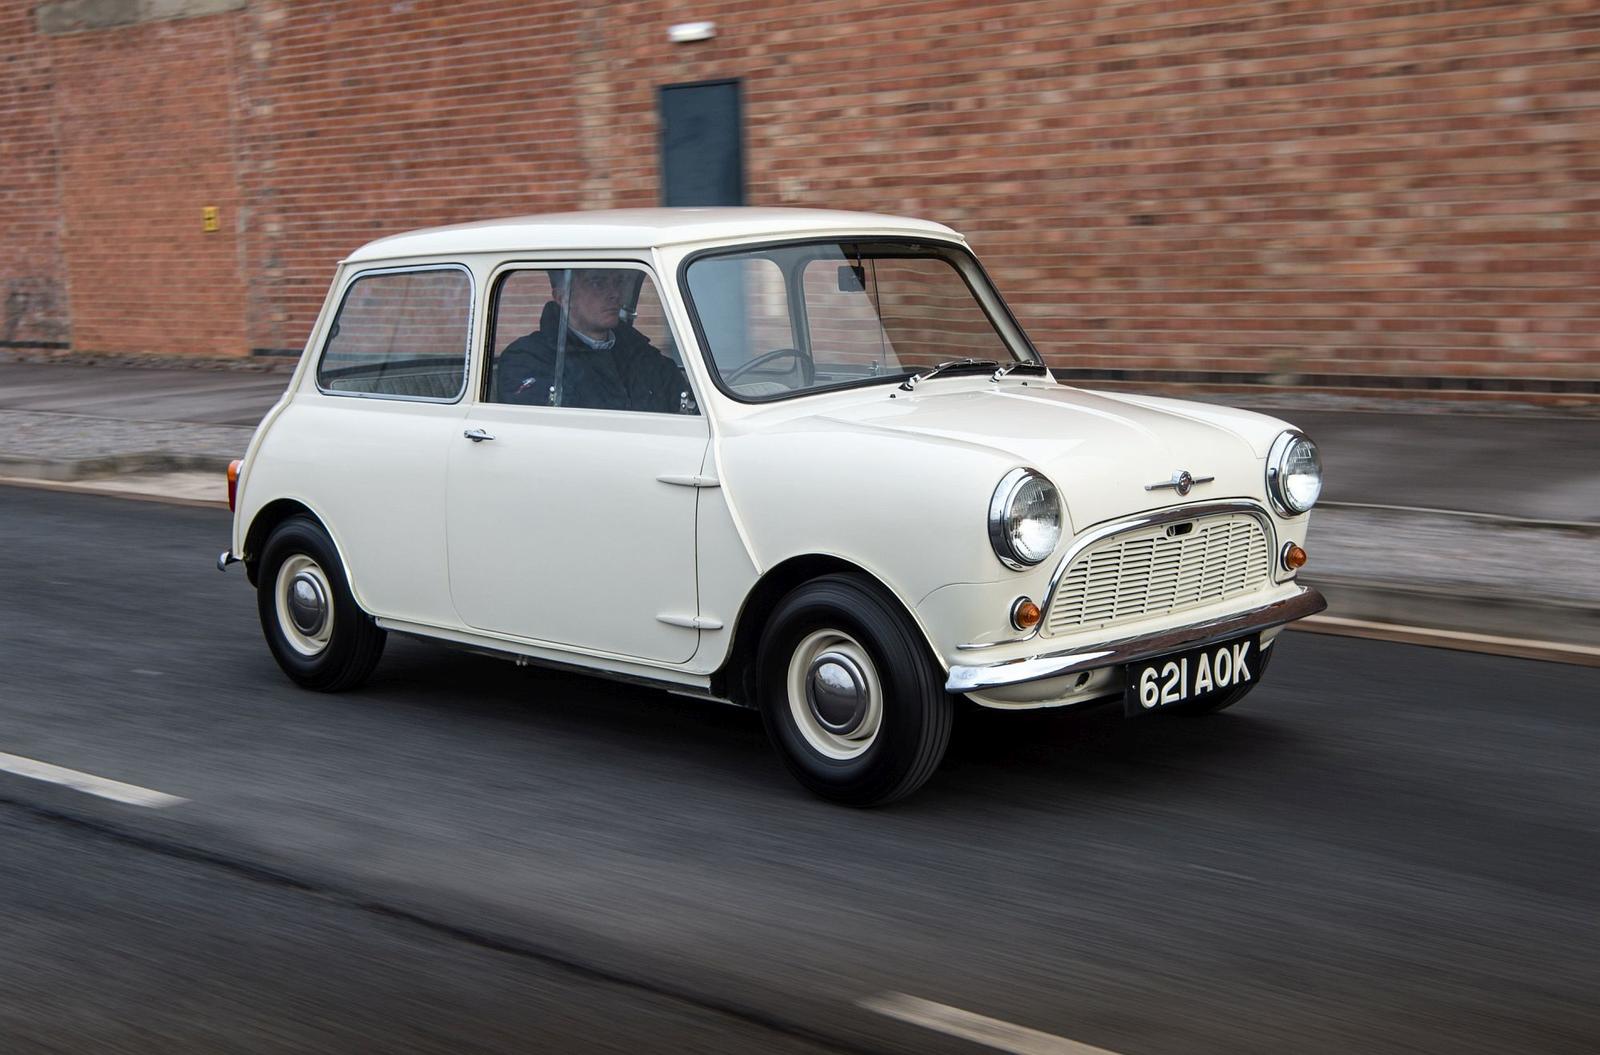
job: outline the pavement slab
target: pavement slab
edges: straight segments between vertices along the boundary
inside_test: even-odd
[[[285,389],[288,373],[182,368],[161,369],[83,365],[63,363],[41,364],[0,361],[0,409],[36,410],[136,421],[175,421],[254,426]]]
[[[230,460],[244,456],[254,427],[136,420],[33,410],[0,410],[0,474],[51,480],[77,479],[115,473],[224,468]]]
[[[1301,575],[1311,581],[1364,581],[1384,583],[1394,587],[1423,587],[1436,591],[1456,591],[1484,597],[1537,598],[1554,605],[1593,606],[1600,597],[1600,528],[1551,529],[1475,518],[1405,511],[1325,509],[1314,512],[1308,546],[1312,561]]]
[[[1535,416],[1497,417],[1434,414],[1334,412],[1285,407],[1262,411],[1286,419],[1319,442],[1327,478],[1324,500],[1481,512],[1522,518],[1600,523],[1600,420]]]

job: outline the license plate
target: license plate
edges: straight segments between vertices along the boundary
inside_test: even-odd
[[[1259,636],[1252,636],[1129,664],[1126,669],[1127,679],[1125,710],[1128,714],[1144,713],[1183,703],[1208,701],[1254,681],[1260,670]]]

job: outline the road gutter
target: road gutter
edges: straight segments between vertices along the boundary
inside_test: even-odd
[[[1600,667],[1600,647],[1414,626],[1316,614],[1289,625],[1288,629],[1490,654],[1509,657],[1568,663],[1584,666]]]

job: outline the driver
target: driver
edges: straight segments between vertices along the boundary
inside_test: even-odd
[[[626,321],[623,299],[639,273],[624,269],[578,269],[550,271],[552,298],[543,308],[538,330],[515,340],[502,354],[496,373],[496,402],[551,405],[553,387],[559,385],[560,405],[569,407],[679,413],[688,386],[677,366]]]

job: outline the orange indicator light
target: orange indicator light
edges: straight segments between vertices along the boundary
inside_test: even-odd
[[[1308,559],[1308,554],[1302,547],[1294,543],[1289,543],[1284,549],[1282,559],[1283,565],[1287,570],[1294,571],[1305,565]]]
[[[1024,597],[1019,599],[1012,605],[1011,618],[1012,623],[1018,630],[1027,630],[1037,625],[1041,617],[1041,610],[1031,599]]]
[[[240,470],[242,466],[242,460],[234,460],[229,463],[227,470],[227,487],[228,503],[230,511],[235,510],[238,479]]]

